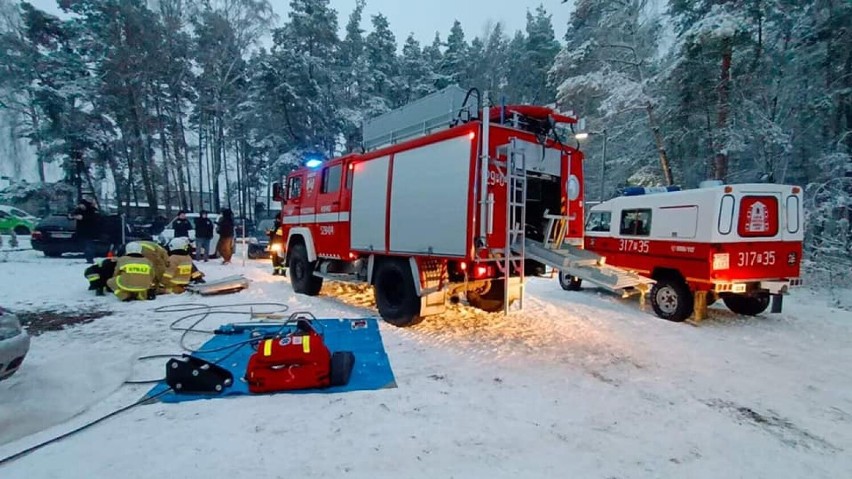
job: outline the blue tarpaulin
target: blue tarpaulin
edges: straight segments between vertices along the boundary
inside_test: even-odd
[[[351,351],[355,357],[355,363],[349,383],[344,386],[285,392],[290,394],[305,393],[332,393],[363,390],[372,390],[397,387],[388,357],[385,351],[379,329],[378,322],[374,317],[366,319],[319,319],[310,321],[332,353],[339,351]],[[213,362],[230,371],[234,378],[234,384],[220,394],[178,394],[172,391],[157,397],[159,401],[170,403],[239,395],[249,395],[248,386],[243,378],[245,374],[249,358],[254,352],[254,348],[250,343],[228,349],[228,346],[244,343],[251,339],[253,334],[273,334],[281,330],[281,326],[269,325],[252,326],[234,334],[217,334],[204,344],[194,356]],[[164,381],[160,381],[146,396],[152,397],[169,389]],[[202,351],[226,348],[215,353]]]

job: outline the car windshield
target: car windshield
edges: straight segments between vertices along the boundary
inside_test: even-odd
[[[267,231],[268,230],[272,229],[274,225],[274,220],[264,220],[260,221],[257,227],[256,232],[259,234],[263,234],[265,235]]]

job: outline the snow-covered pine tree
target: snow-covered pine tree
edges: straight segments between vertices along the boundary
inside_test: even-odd
[[[435,87],[430,74],[430,64],[428,59],[421,48],[419,43],[412,34],[407,37],[402,50],[402,56],[400,61],[401,83],[401,88],[400,103],[405,104],[420,98],[435,91]]]
[[[590,151],[587,178],[600,198],[607,198],[613,193],[615,185],[625,181],[648,186],[671,183],[669,161],[658,119],[655,85],[653,75],[658,23],[648,10],[646,0],[605,0],[601,1],[579,0],[565,36],[566,45],[559,53],[550,72],[550,79],[557,91],[557,101],[564,107],[579,112],[587,121],[587,127],[595,132],[584,146]],[[603,129],[608,133],[606,165],[602,163]],[[602,182],[602,175],[615,181]]]
[[[454,84],[460,84],[463,88],[467,85],[462,85],[467,67],[468,58],[467,55],[469,47],[465,39],[465,35],[460,22],[455,20],[447,38],[446,49],[441,60],[439,71],[441,77],[436,85],[438,89]]]
[[[395,37],[391,31],[387,18],[380,13],[371,18],[373,30],[367,35],[365,43],[365,55],[368,68],[365,86],[366,100],[366,115],[373,116],[382,113],[399,106],[400,89],[399,64],[396,52],[397,47]]]

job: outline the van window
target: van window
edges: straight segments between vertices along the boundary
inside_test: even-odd
[[[656,225],[655,237],[680,238],[695,238],[697,232],[698,222],[698,206],[694,205],[682,205],[684,206],[664,207],[660,208],[660,213],[657,218]]]
[[[721,201],[720,213],[717,227],[720,234],[725,235],[730,234],[733,228],[733,224],[735,201],[734,197],[731,195],[724,195]]]
[[[799,197],[792,195],[786,199],[786,208],[787,230],[790,233],[797,233],[800,227],[799,222]]]
[[[743,196],[740,201],[740,208],[738,222],[738,234],[742,237],[773,237],[778,234],[779,212],[779,200],[774,196]]]
[[[324,193],[333,193],[339,191],[341,181],[342,165],[337,165],[326,168],[323,172],[321,192]]]
[[[603,232],[609,232],[611,223],[611,212],[607,211],[598,211],[596,212],[592,212],[589,217],[586,226],[586,231]]]
[[[301,197],[301,177],[293,177],[289,179],[288,190],[288,199],[295,199]]]
[[[651,209],[632,209],[628,210],[623,210],[621,214],[620,230],[620,234],[624,235],[641,236],[649,236],[651,227]]]

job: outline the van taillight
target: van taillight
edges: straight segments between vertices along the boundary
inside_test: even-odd
[[[43,235],[42,236],[42,232],[38,231],[33,231],[31,235],[31,240],[41,240]]]

